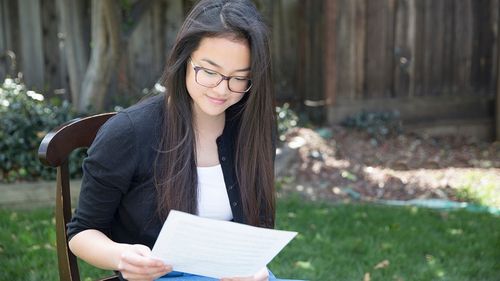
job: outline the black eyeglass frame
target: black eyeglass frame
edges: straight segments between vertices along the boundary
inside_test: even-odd
[[[214,70],[203,67],[196,65],[195,64],[192,58],[189,58],[192,67],[195,72],[195,81],[200,85],[205,87],[212,88],[217,87],[222,81],[226,80],[228,81],[227,86],[230,91],[236,93],[243,94],[248,93],[253,85],[251,79],[241,76],[226,76]],[[210,72],[214,72],[220,76],[220,80],[214,85],[212,86],[208,86],[199,82],[198,79],[198,74],[199,70],[206,70]],[[231,78],[242,78],[248,80],[248,88],[244,91],[236,91],[232,90],[229,83]]]

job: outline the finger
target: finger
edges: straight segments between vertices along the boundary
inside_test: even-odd
[[[163,267],[166,265],[160,260],[142,256],[138,254],[126,252],[122,255],[122,259],[123,263],[128,263],[138,267]]]
[[[150,270],[148,271],[143,268],[130,268],[130,270],[123,270],[119,272],[121,272],[123,277],[128,280],[154,280],[172,271],[170,266],[166,267],[161,270]]]
[[[148,257],[151,255],[151,249],[148,247],[144,245],[140,244],[136,244],[132,245],[132,250],[137,253],[141,255],[141,256]]]
[[[119,271],[123,272],[127,272],[137,274],[149,275],[172,271],[172,267],[167,265],[155,266],[138,266],[130,263],[124,262],[119,265]]]

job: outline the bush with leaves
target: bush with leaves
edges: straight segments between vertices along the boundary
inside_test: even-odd
[[[71,119],[75,116],[68,102],[57,99],[45,100],[43,95],[27,89],[20,81],[8,78],[3,83],[0,88],[0,182],[12,182],[20,180],[52,179],[55,175],[55,170],[44,166],[40,162],[37,155],[38,147],[42,139],[47,132],[61,124]],[[73,175],[79,171],[80,161],[70,161],[70,171]]]
[[[285,103],[281,106],[277,106],[276,109],[278,128],[278,133],[280,141],[284,141],[285,139],[285,134],[290,130],[298,126],[299,119],[297,114],[291,109],[288,103]]]
[[[398,111],[367,112],[364,111],[346,118],[341,122],[341,125],[348,128],[352,128],[367,132],[374,140],[380,140],[388,136],[393,135],[398,135],[402,133],[402,122]]]

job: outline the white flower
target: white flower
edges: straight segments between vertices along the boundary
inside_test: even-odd
[[[10,86],[14,84],[13,81],[14,80],[10,78],[6,78],[4,81],[4,86]]]
[[[36,100],[41,101],[45,100],[44,99],[43,95],[37,93],[33,91],[27,91],[27,95],[33,99]]]
[[[166,91],[166,88],[160,84],[159,83],[155,83],[154,87],[156,91],[163,93]]]

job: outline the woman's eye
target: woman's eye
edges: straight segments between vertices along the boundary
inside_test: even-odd
[[[249,80],[248,78],[242,77],[235,77],[233,78],[239,82],[245,82]]]
[[[213,71],[206,69],[202,69],[205,74],[210,75],[216,75],[217,73]]]

